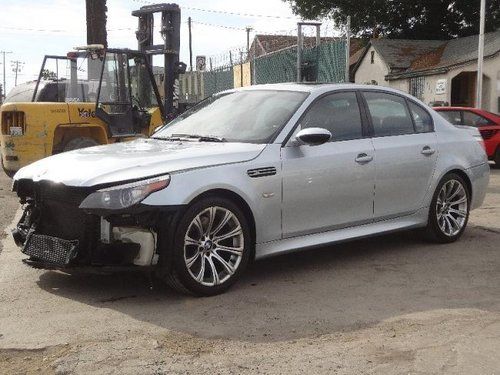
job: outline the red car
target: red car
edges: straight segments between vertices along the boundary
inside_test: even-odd
[[[478,128],[484,140],[486,152],[490,160],[494,160],[498,167],[500,164],[500,115],[483,110],[474,108],[460,107],[438,107],[433,108],[451,123],[455,125],[462,125],[473,126]]]

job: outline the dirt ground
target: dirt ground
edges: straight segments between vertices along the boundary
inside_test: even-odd
[[[0,372],[7,374],[89,374],[162,374],[166,373],[269,374],[500,374],[500,170],[493,170],[487,199],[483,207],[472,214],[469,227],[458,244],[436,245],[424,242],[414,233],[402,233],[349,243],[257,262],[234,288],[224,295],[202,299],[177,295],[158,285],[151,290],[147,275],[135,272],[66,274],[31,269],[21,263],[22,256],[9,236],[4,236],[0,256]],[[3,174],[0,178],[0,227],[10,226],[17,209],[16,201],[9,191],[10,182]]]

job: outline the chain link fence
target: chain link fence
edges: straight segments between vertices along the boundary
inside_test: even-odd
[[[193,104],[209,96],[222,91],[234,88],[252,85],[292,82],[297,82],[297,45],[285,49],[254,58],[242,58],[237,64],[226,64],[218,66],[210,66],[206,72],[189,72],[181,76],[179,81],[180,95],[180,100],[186,103]],[[345,40],[336,40],[321,43],[320,45],[302,49],[302,56],[301,79],[306,82],[331,83],[341,83],[345,81],[346,57],[346,45]]]
[[[210,71],[207,71],[203,73],[205,88],[204,97],[207,97],[216,93],[230,89],[234,88],[234,71],[233,66],[223,66],[221,67],[217,67]]]

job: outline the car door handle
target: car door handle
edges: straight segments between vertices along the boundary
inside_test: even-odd
[[[421,153],[424,155],[429,156],[434,154],[435,152],[435,150],[428,146],[426,146],[422,149]]]
[[[371,156],[365,153],[361,153],[356,157],[355,161],[360,164],[365,164],[370,162],[373,160],[373,156]]]

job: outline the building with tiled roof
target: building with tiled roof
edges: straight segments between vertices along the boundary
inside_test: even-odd
[[[414,40],[380,39],[371,40],[353,70],[355,83],[376,84],[396,88],[409,93],[428,103],[439,103],[457,106],[475,106],[477,73],[478,35],[445,41],[441,40]],[[485,40],[483,94],[483,108],[495,112],[500,112],[500,30],[485,34]]]

